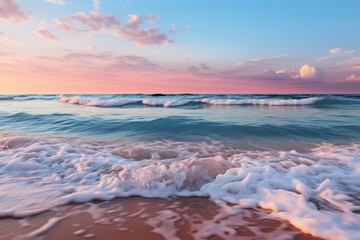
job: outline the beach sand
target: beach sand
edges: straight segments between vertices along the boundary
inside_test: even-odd
[[[23,219],[5,218],[0,218],[0,239],[104,239],[108,240],[123,239],[145,239],[149,240],[156,239],[274,239],[304,239],[316,240],[320,239],[304,233],[294,227],[290,223],[271,217],[268,211],[260,209],[242,209],[236,212],[230,209],[222,208],[206,198],[181,198],[169,199],[131,197],[115,199],[107,202],[96,202],[81,204],[72,204],[56,208],[38,215]]]

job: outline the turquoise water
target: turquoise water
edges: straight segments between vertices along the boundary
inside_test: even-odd
[[[140,196],[161,198],[182,197],[208,197],[224,208],[224,213],[235,214],[245,208],[261,208],[270,210],[270,215],[277,219],[286,220],[304,232],[327,239],[360,239],[359,225],[360,217],[360,95],[145,95],[0,95],[0,217],[26,217],[43,212],[58,206],[74,202],[89,202],[95,200],[111,200],[118,197]]]
[[[70,95],[66,96],[52,95],[1,95],[0,100],[0,131],[4,134],[50,134],[60,136],[72,136],[123,137],[156,139],[198,140],[212,139],[237,142],[247,139],[270,140],[308,140],[318,142],[347,142],[360,141],[360,95],[212,95],[170,95],[162,96],[140,95]]]

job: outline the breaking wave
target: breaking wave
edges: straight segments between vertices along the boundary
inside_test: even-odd
[[[38,139],[22,137],[3,137],[0,141],[0,173],[1,177],[0,196],[2,200],[0,204],[0,216],[24,217],[50,209],[56,206],[72,202],[87,202],[95,199],[110,200],[119,197],[139,196],[164,198],[174,196],[186,197],[191,196],[209,197],[219,204],[230,204],[244,208],[254,208],[258,207],[271,210],[271,215],[287,220],[292,224],[304,232],[328,239],[356,239],[360,237],[358,229],[360,206],[360,182],[360,145],[356,144],[343,145],[321,144],[308,152],[284,151],[244,151],[240,149],[230,149],[220,143],[194,143],[163,141],[153,142],[137,142],[125,141],[114,143],[64,141],[56,139]]]
[[[67,97],[62,95],[59,99],[60,102],[66,102],[66,103],[82,105],[86,106],[109,107],[117,107],[135,103],[149,106],[166,107],[172,107],[183,106],[192,103],[196,104],[219,105],[249,105],[272,106],[284,106],[305,105],[309,105],[314,104],[319,101],[323,99],[322,97],[312,97],[300,99],[235,99],[227,98],[221,99],[205,98],[199,99],[191,97],[192,98],[175,98],[171,99],[167,98],[159,99],[160,98],[128,99],[106,99],[92,98],[77,96]]]

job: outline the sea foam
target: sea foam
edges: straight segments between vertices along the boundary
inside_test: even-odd
[[[315,103],[323,99],[322,97],[309,97],[311,98],[295,99],[215,99],[205,98],[200,101],[211,105],[259,105],[278,106],[282,106],[303,105],[310,105]]]
[[[56,206],[72,202],[87,202],[95,199],[110,200],[116,197],[141,196],[147,197],[196,196],[208,197],[224,207],[230,203],[235,208],[254,208],[258,207],[271,210],[271,215],[288,221],[306,233],[329,239],[359,239],[359,202],[360,184],[358,180],[360,176],[360,145],[356,144],[341,145],[323,144],[306,153],[299,153],[295,151],[243,151],[239,149],[230,149],[218,143],[194,143],[163,141],[152,143],[142,142],[119,142],[111,144],[89,143],[67,140],[66,143],[59,139],[32,139],[24,144],[16,144],[9,148],[3,148],[0,152],[0,198],[4,200],[0,204],[0,216],[24,217],[44,211]],[[159,154],[170,149],[175,153],[164,159]],[[143,157],[134,158],[136,149],[142,149]]]
[[[60,102],[64,102],[72,104],[88,106],[108,107],[124,106],[125,105],[138,102],[140,100],[128,99],[104,99],[90,98],[77,96],[69,97],[61,96],[59,99]]]
[[[135,99],[129,98],[118,98],[108,99],[92,98],[77,96],[67,97],[62,95],[59,99],[60,102],[64,102],[72,104],[82,105],[86,106],[109,107],[117,107],[122,106],[133,103],[139,103],[146,106],[169,107],[174,107],[183,106],[192,103],[198,104],[215,105],[250,105],[273,106],[284,106],[307,105],[315,104],[317,102],[323,99],[322,97],[313,97],[298,99],[255,99],[249,98],[250,99],[241,98],[243,99],[220,98],[195,98],[192,96],[186,98],[183,96],[175,98],[171,98],[167,97],[163,98],[139,98]]]

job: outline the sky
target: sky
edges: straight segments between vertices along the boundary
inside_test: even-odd
[[[45,93],[228,93],[360,93],[360,0],[229,0],[225,1],[217,0],[0,0],[0,94]]]

